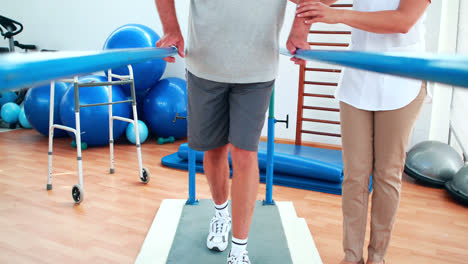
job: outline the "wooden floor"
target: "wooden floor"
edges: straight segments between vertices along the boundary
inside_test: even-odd
[[[144,163],[151,171],[152,177],[148,186],[139,182],[135,148],[125,143],[116,146],[116,174],[108,175],[108,148],[92,148],[83,152],[85,197],[82,205],[75,205],[71,196],[71,186],[77,182],[76,169],[76,152],[70,146],[71,138],[55,140],[54,159],[54,179],[52,191],[46,192],[47,172],[47,138],[29,130],[0,133],[0,263],[133,263],[160,204],[163,199],[187,198],[187,172],[161,167],[161,158],[176,151],[180,143],[159,146],[153,141],[143,144]],[[427,188],[416,184],[405,176],[399,213],[386,263],[468,263],[468,208],[453,202],[444,190]],[[299,216],[306,219],[324,263],[336,263],[342,258],[341,203],[341,196],[274,186],[274,200],[293,201]],[[210,198],[209,191],[204,175],[198,175],[197,180],[197,198]],[[262,184],[259,191],[258,199],[263,199],[266,187]]]

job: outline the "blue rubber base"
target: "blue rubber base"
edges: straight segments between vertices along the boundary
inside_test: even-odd
[[[275,173],[284,174],[292,174],[299,177],[309,178],[331,182],[341,183],[343,179],[343,173],[342,152],[337,150],[323,149],[304,146],[299,146],[288,144],[282,144],[276,143],[274,146],[274,169]],[[267,142],[260,142],[258,154],[259,165],[259,169],[263,171],[266,170],[267,162]],[[182,144],[177,153],[180,159],[188,160],[188,144]],[[198,164],[203,162],[204,152],[196,151],[196,160]]]
[[[291,187],[322,192],[341,195],[341,183],[329,182],[311,179],[311,178],[296,177],[294,176],[275,173],[274,175],[273,182],[276,185]],[[175,153],[162,158],[162,164],[165,166],[177,169],[188,170],[188,164],[187,160],[182,159]],[[196,171],[200,173],[204,173],[203,164],[196,162]],[[260,171],[260,182],[265,182],[266,176],[265,171]],[[232,176],[232,169],[231,174]]]
[[[341,187],[343,176],[343,165],[340,151],[293,145],[276,143],[274,157],[274,171],[273,184],[283,186],[309,190],[333,194],[341,195],[342,191]],[[178,152],[162,158],[162,165],[177,169],[188,170],[188,148],[187,144],[182,144]],[[265,182],[266,178],[266,142],[260,142],[259,153],[260,182]],[[204,152],[196,151],[196,171],[204,174],[203,163]],[[369,188],[369,193],[372,189],[372,178]]]

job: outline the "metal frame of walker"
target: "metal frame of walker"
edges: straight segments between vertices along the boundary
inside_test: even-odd
[[[284,122],[288,127],[288,118],[285,120],[279,120],[275,119],[274,111],[275,99],[275,91],[273,88],[272,94],[270,100],[268,122],[267,149],[266,182],[265,180],[266,188],[265,200],[263,201],[263,205],[275,205],[273,198],[273,183],[274,161],[274,147],[275,127],[275,123],[280,122]],[[186,203],[188,205],[197,205],[200,203],[196,198],[196,151],[188,147],[188,162],[189,184],[189,197]]]
[[[81,144],[80,113],[80,109],[86,107],[109,105],[109,136],[110,158],[110,174],[113,174],[115,170],[114,165],[114,148],[113,125],[113,120],[118,120],[134,124],[139,170],[139,174],[140,180],[144,183],[148,183],[151,176],[149,170],[143,166],[139,133],[135,91],[133,70],[130,64],[128,65],[129,75],[120,75],[112,74],[111,68],[108,71],[108,82],[98,82],[78,83],[78,75],[72,79],[60,80],[64,82],[73,83],[75,103],[75,123],[76,129],[62,125],[54,124],[54,103],[55,81],[51,81],[50,92],[50,105],[49,128],[48,173],[47,190],[52,190],[52,172],[53,150],[53,145],[54,129],[60,129],[74,133],[76,141],[79,183],[72,186],[72,196],[76,204],[82,203],[84,196]],[[79,88],[90,87],[96,87],[99,86],[108,86],[108,102],[91,104],[80,105],[79,100]],[[112,102],[112,85],[125,85],[130,83],[131,89],[131,100],[127,100]],[[133,120],[126,118],[112,115],[112,105],[121,103],[132,103],[133,116]],[[112,81],[112,78],[117,78],[119,81]]]

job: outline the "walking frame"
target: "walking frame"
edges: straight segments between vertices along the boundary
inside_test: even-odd
[[[133,70],[130,64],[128,65],[129,75],[119,75],[113,74],[111,69],[108,70],[108,82],[98,82],[78,83],[78,75],[71,79],[61,80],[64,82],[73,83],[75,103],[75,123],[76,129],[58,124],[54,124],[54,105],[55,81],[52,81],[50,87],[50,104],[49,127],[48,168],[48,173],[47,190],[52,190],[52,179],[53,145],[54,129],[59,129],[71,132],[75,135],[76,141],[79,183],[72,186],[72,196],[76,204],[82,203],[84,196],[83,174],[82,161],[82,148],[80,122],[80,108],[107,105],[109,105],[109,137],[110,159],[110,174],[115,173],[114,162],[114,146],[113,121],[118,120],[130,123],[134,125],[136,140],[136,145],[138,160],[140,180],[145,184],[149,182],[151,176],[149,170],[143,166],[139,133],[137,110]],[[79,100],[79,89],[86,87],[96,87],[99,86],[108,86],[108,102],[80,105]],[[112,85],[130,85],[131,89],[131,100],[127,100],[112,102]],[[122,103],[132,103],[133,119],[117,116],[113,116],[112,108],[114,104],[119,104]],[[113,78],[119,79],[113,81]]]

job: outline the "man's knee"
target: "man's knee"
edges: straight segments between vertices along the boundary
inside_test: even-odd
[[[239,148],[233,145],[231,145],[231,156],[233,160],[233,162],[243,164],[247,164],[253,162],[257,162],[257,152],[255,151],[250,151]]]
[[[229,150],[229,144],[227,144],[225,145],[211,150],[205,151],[205,159],[216,160],[224,160],[228,158]]]

